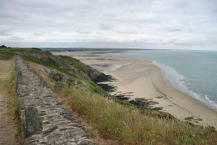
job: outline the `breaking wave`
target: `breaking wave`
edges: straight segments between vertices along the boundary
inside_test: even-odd
[[[205,104],[209,106],[215,110],[217,111],[217,102],[214,101],[210,99],[210,97],[208,95],[202,94],[197,93],[189,88],[189,83],[188,79],[178,72],[172,67],[155,61],[151,61],[153,62],[151,63],[159,67],[160,67],[163,72],[166,79],[172,87],[173,87],[186,94],[191,96],[195,99],[196,99]]]

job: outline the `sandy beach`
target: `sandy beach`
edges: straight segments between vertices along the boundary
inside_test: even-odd
[[[180,120],[186,121],[187,120],[199,124],[206,126],[214,126],[217,130],[217,112],[211,109],[205,105],[189,96],[181,92],[169,85],[165,78],[163,73],[160,68],[154,65],[149,61],[140,60],[114,57],[105,57],[101,56],[89,55],[82,56],[77,52],[73,54],[73,52],[54,52],[55,55],[65,55],[72,56],[78,59],[84,63],[93,67],[96,69],[114,77],[116,80],[108,83],[112,85],[117,87],[117,90],[112,94],[116,94],[120,93],[129,95],[130,99],[140,98],[144,98],[150,100],[154,102],[153,107],[158,107],[163,109],[161,111],[167,112],[171,114],[175,117]]]

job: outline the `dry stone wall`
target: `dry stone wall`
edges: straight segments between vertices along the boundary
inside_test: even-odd
[[[50,89],[46,87],[46,82],[41,78],[32,72],[27,65],[20,56],[16,56],[15,59],[16,64],[17,82],[17,93],[18,97],[20,118],[21,120],[24,137],[24,144],[29,145],[93,145],[90,139],[89,140],[85,129],[81,125],[74,122],[74,117],[72,112],[62,105],[62,104],[55,95]]]

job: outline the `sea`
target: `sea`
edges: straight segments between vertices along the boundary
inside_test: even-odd
[[[183,92],[197,100],[203,103],[216,111],[217,111],[217,51],[193,50],[136,50],[134,51],[117,52],[113,52],[102,54],[108,56],[115,56],[129,58],[134,58],[144,60],[150,60],[154,64],[161,68],[167,81],[168,81],[170,85],[179,90]]]

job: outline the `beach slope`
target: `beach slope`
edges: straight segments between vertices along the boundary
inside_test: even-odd
[[[144,98],[153,102],[153,107],[162,109],[161,111],[167,112],[171,114],[177,118],[184,121],[188,121],[205,126],[212,126],[217,128],[217,113],[205,105],[184,93],[177,90],[170,85],[165,78],[161,69],[149,61],[140,60],[123,58],[114,57],[92,56],[78,56],[76,58],[89,65],[105,73],[106,74],[111,75],[117,80],[112,82],[108,82],[109,84],[117,87],[116,91],[111,94],[128,94],[131,99]]]

